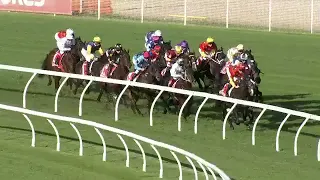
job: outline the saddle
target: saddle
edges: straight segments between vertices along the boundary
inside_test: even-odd
[[[63,72],[65,72],[64,68],[63,67],[62,61],[64,57],[68,52],[66,52],[62,54],[61,55],[58,49],[53,57],[52,61],[52,65],[53,67],[57,67],[59,69]],[[56,61],[58,61],[58,64],[56,64]]]

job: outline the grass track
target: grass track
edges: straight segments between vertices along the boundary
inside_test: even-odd
[[[18,65],[28,67],[39,68],[46,52],[55,45],[53,35],[57,30],[68,27],[73,27],[82,38],[89,40],[97,34],[101,37],[106,48],[118,42],[130,48],[131,52],[137,52],[143,48],[143,39],[145,32],[151,29],[162,28],[165,39],[170,39],[175,43],[183,39],[189,40],[192,48],[197,49],[197,45],[209,35],[214,36],[218,44],[226,49],[239,43],[243,43],[247,47],[252,48],[260,67],[265,73],[262,80],[261,88],[268,103],[312,113],[319,114],[319,88],[316,82],[320,74],[318,59],[320,52],[318,48],[319,36],[263,32],[188,26],[187,27],[162,24],[140,24],[132,22],[99,21],[70,17],[55,17],[10,13],[0,13],[1,26],[0,31],[1,36],[0,51],[2,64]],[[182,132],[177,132],[177,116],[173,115],[164,116],[160,113],[156,113],[154,127],[149,127],[148,118],[135,116],[122,106],[120,110],[120,121],[115,123],[113,119],[113,110],[111,105],[107,109],[103,103],[98,103],[93,100],[98,96],[94,93],[85,97],[84,108],[84,118],[110,125],[174,145],[194,153],[215,164],[235,179],[240,180],[257,179],[261,180],[280,179],[316,179],[319,174],[319,164],[316,160],[316,144],[319,137],[318,123],[308,123],[299,139],[298,157],[293,157],[293,141],[295,133],[302,121],[301,118],[291,117],[281,133],[280,141],[281,153],[275,153],[275,136],[280,120],[286,115],[269,111],[263,116],[256,133],[256,147],[251,146],[251,132],[247,131],[244,126],[236,127],[236,131],[227,130],[227,140],[223,141],[221,137],[221,114],[212,111],[210,103],[204,107],[200,115],[198,136],[193,134],[193,124],[191,120],[182,124]],[[157,179],[158,167],[158,161],[149,155],[147,162],[147,174],[141,173],[142,163],[141,155],[133,152],[131,158],[133,169],[121,171],[125,161],[125,155],[122,150],[122,145],[115,135],[107,132],[104,133],[108,147],[108,163],[101,163],[102,149],[98,135],[90,128],[78,126],[85,141],[84,157],[77,157],[78,145],[76,134],[67,123],[57,123],[58,129],[63,137],[61,144],[61,153],[53,152],[55,148],[55,135],[49,124],[43,119],[32,117],[37,131],[36,144],[37,148],[29,148],[31,138],[28,125],[20,114],[4,111],[0,111],[1,154],[1,162],[2,175],[7,179],[42,179],[45,174],[48,179],[58,179],[64,177],[87,179],[93,177],[97,179],[103,178],[110,178],[126,174],[122,179],[131,179],[136,176],[141,179]],[[23,88],[31,74],[1,71],[0,103],[21,106]],[[28,108],[53,113],[54,94],[53,87],[46,87],[47,79],[36,79],[30,86],[27,102]],[[59,102],[59,114],[77,116],[77,108],[78,98],[70,94],[65,87]],[[160,150],[161,154],[167,159],[164,174],[165,179],[175,179],[179,176],[177,166],[172,162],[173,158],[168,151]],[[187,179],[193,179],[192,171],[186,167],[183,175]],[[132,140],[126,139],[131,150],[139,150]],[[149,154],[154,154],[151,148],[143,144]],[[25,161],[24,165],[12,163],[14,160]],[[45,167],[52,167],[55,173],[49,173]],[[33,176],[23,174],[32,171]],[[114,174],[110,177],[110,172],[119,172]],[[116,167],[120,169],[107,171]],[[22,150],[29,153],[24,154]]]

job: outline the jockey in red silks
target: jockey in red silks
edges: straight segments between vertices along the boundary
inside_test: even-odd
[[[159,59],[160,55],[161,46],[160,45],[156,45],[153,49],[150,50],[150,53],[152,57],[151,58],[151,62],[154,62]]]
[[[197,65],[200,65],[202,61],[208,59],[206,58],[210,58],[213,57],[215,53],[217,50],[217,45],[215,43],[213,38],[209,37],[208,37],[206,41],[202,42],[199,47],[200,58],[197,61]]]
[[[74,32],[73,30],[69,28],[70,29],[62,30],[60,31],[55,34],[55,38],[58,50],[54,56],[53,60],[53,64],[54,66],[58,66],[59,62],[61,59],[64,53],[71,50],[71,46],[75,44],[74,36]]]
[[[175,62],[175,60],[177,56],[176,51],[174,50],[168,50],[166,53],[164,59],[165,57],[166,64],[167,66],[161,71],[161,75],[164,76],[168,70],[170,70],[172,66]]]
[[[219,94],[226,96],[228,91],[230,87],[231,86],[235,88],[236,88],[240,87],[236,84],[237,80],[243,78],[244,76],[245,65],[243,63],[239,62],[238,64],[234,65],[230,64],[227,68],[227,73],[229,81],[229,82],[224,85],[223,89],[219,91]]]

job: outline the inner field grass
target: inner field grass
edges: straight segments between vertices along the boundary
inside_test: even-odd
[[[25,14],[5,13],[0,13],[1,26],[0,31],[2,44],[0,42],[1,63],[35,68],[39,68],[46,54],[55,44],[53,35],[56,31],[64,28],[71,27],[85,40],[89,40],[96,35],[102,37],[104,49],[119,42],[126,48],[130,48],[131,55],[144,49],[144,36],[147,31],[158,28],[162,30],[165,40],[171,40],[176,43],[183,39],[188,40],[193,50],[197,51],[198,44],[208,36],[213,36],[219,46],[223,46],[225,50],[240,43],[244,44],[246,48],[251,48],[263,72],[261,89],[267,103],[302,111],[319,114],[319,88],[317,84],[320,65],[317,61],[320,54],[318,47],[320,36],[262,32],[188,26],[180,26],[161,24],[140,24],[132,22],[100,21],[70,17],[55,17]],[[264,115],[259,123],[256,134],[256,146],[251,146],[251,131],[247,131],[244,126],[237,126],[234,132],[227,128],[227,139],[222,141],[222,131],[221,112],[213,109],[209,101],[201,111],[198,124],[198,135],[193,134],[193,121],[194,115],[186,122],[182,122],[182,132],[177,132],[177,116],[172,114],[164,115],[156,111],[154,115],[154,127],[149,127],[148,115],[142,117],[134,115],[131,110],[121,106],[119,122],[114,122],[114,110],[112,104],[99,103],[95,101],[97,94],[92,93],[85,96],[83,118],[126,130],[185,149],[215,164],[233,178],[238,180],[259,179],[263,180],[276,179],[316,179],[319,174],[319,164],[316,160],[317,141],[319,137],[318,124],[310,122],[302,130],[298,143],[298,157],[293,157],[293,142],[295,134],[303,119],[296,117],[291,117],[284,127],[280,137],[280,153],[275,153],[275,138],[277,129],[285,114],[269,111]],[[92,128],[79,126],[82,137],[86,140],[83,159],[75,157],[78,153],[78,147],[77,136],[68,123],[56,123],[59,132],[63,136],[61,146],[62,156],[54,151],[56,142],[54,132],[45,119],[31,117],[37,130],[36,145],[40,150],[36,148],[30,148],[31,136],[28,125],[20,114],[0,110],[1,124],[0,133],[9,136],[1,142],[9,149],[3,149],[2,154],[9,157],[8,152],[19,154],[19,149],[36,152],[47,151],[41,154],[44,158],[61,157],[69,158],[71,163],[75,163],[87,171],[92,171],[86,167],[95,164],[101,164],[102,150],[100,139]],[[0,103],[21,106],[23,89],[31,74],[26,73],[12,72],[1,70]],[[54,107],[54,87],[46,87],[47,79],[37,79],[31,84],[27,98],[27,107],[35,110],[53,113]],[[123,146],[117,137],[113,133],[103,132],[108,146],[107,161],[124,167],[125,157]],[[138,175],[157,179],[159,166],[157,159],[150,157],[155,152],[146,144],[142,145],[149,154],[147,162],[147,170],[149,174],[139,174],[142,167],[142,156],[133,152],[133,169]],[[79,94],[74,97],[65,86],[59,99],[59,114],[77,117],[78,112]],[[167,150],[160,150],[161,154],[167,159],[164,174],[164,179],[176,179],[178,175],[178,170],[173,158]],[[23,171],[38,173],[40,178],[42,171],[31,170],[27,165],[17,170],[11,169],[10,173],[1,173],[9,179],[13,173],[18,174]],[[55,167],[59,172],[59,163],[53,164],[37,159],[31,157],[24,156],[27,161]],[[193,179],[192,170],[186,167],[184,173],[186,179]],[[128,144],[130,149],[140,151],[134,142],[127,137]],[[193,109],[197,108],[203,99],[197,97]],[[83,172],[71,165],[70,172]],[[99,172],[100,177],[108,177],[108,172]],[[60,168],[61,172],[72,178],[72,173],[64,172]],[[5,163],[1,163],[1,168],[10,167]],[[48,179],[55,179],[55,175],[48,175]],[[189,164],[184,158],[179,156],[182,161]],[[141,105],[143,112],[149,111]]]

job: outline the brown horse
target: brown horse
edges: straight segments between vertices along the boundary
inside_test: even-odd
[[[71,51],[67,52],[66,51],[60,61],[58,66],[53,65],[53,58],[55,54],[58,50],[59,49],[55,48],[48,53],[43,61],[41,69],[46,70],[61,72],[71,73],[75,73],[75,67],[76,63],[80,61],[81,53],[80,51],[84,44],[79,36],[75,40],[75,42],[76,42],[74,46],[72,46]],[[53,77],[55,81],[55,90],[57,90],[60,86],[59,82],[61,78],[60,76],[53,76]],[[52,79],[50,75],[47,76],[49,80],[47,85],[50,86],[52,83]],[[72,88],[72,79],[68,79],[67,83],[70,87],[71,90]],[[39,74],[38,77],[42,78],[45,74]]]
[[[217,82],[219,81],[220,69],[223,67],[225,55],[222,48],[221,49],[217,51],[213,57],[206,60],[207,61],[202,61],[202,62],[198,67],[194,68],[194,77],[200,89],[206,92],[213,93],[215,88],[217,89],[218,84]],[[204,88],[201,82],[202,81],[204,85]]]
[[[158,92],[155,90],[146,88],[130,87],[128,89],[128,95],[131,102],[131,107],[132,111],[136,114],[138,111],[138,114],[142,115],[141,111],[139,109],[136,104],[140,98],[145,97],[147,98],[147,106],[150,110],[151,104],[153,100],[156,96]],[[149,84],[160,84],[161,76],[161,70],[158,63],[151,63],[145,70],[136,76],[135,81],[138,82]],[[164,112],[165,114],[166,112],[166,108]],[[168,106],[164,107],[167,108],[167,107]]]
[[[176,107],[178,111],[176,112],[180,111],[183,105],[188,98],[188,95],[181,94],[177,93],[173,93],[173,103]],[[192,90],[192,83],[189,79],[179,78],[175,83],[173,86],[174,88],[188,90]],[[186,120],[187,118],[191,113],[191,107],[193,102],[193,98],[191,96],[191,98],[187,103],[183,110],[183,112],[182,114],[184,119]]]
[[[109,63],[104,66],[101,71],[100,76],[101,77],[106,77],[114,79],[122,80],[126,80],[127,77],[129,73],[130,67],[131,65],[129,61],[128,61],[130,58],[129,54],[123,53],[121,53],[121,54],[110,57],[110,59]],[[105,83],[101,82],[100,85],[100,92],[98,97],[97,100],[100,101],[103,94],[105,92],[108,94],[112,94],[113,98],[109,98],[112,96],[108,96],[109,100],[112,100],[117,99],[118,96],[121,92],[124,86],[122,85],[109,83]],[[113,67],[117,67],[112,71],[109,69],[113,69]]]
[[[238,125],[240,125],[240,117],[242,117],[242,121],[250,130],[251,126],[249,126],[253,123],[254,119],[254,113],[252,107],[250,107],[242,105],[237,105],[232,112],[228,120],[230,127],[230,128],[234,129],[233,122],[234,122]],[[252,93],[253,91],[253,85],[251,81],[247,78],[240,78],[238,82],[239,88],[233,88],[229,90],[230,97],[232,98],[250,101],[254,100],[253,99]],[[232,105],[232,103],[222,102],[223,115],[223,119],[225,118],[227,113],[230,109]],[[247,121],[247,117],[249,117],[249,121]]]
[[[130,58],[129,51],[125,50],[121,51],[119,55],[112,56],[111,59],[109,56],[108,58],[105,52],[98,60],[94,61],[92,61],[89,65],[89,71],[90,75],[98,77],[100,77],[101,74],[103,70],[106,66],[108,63],[108,66],[113,64],[114,63],[124,66],[128,72],[131,66],[130,62]],[[84,60],[77,63],[75,70],[77,74],[82,74],[83,70],[82,69],[84,61]],[[82,84],[84,80],[80,79],[77,79],[74,91],[72,92],[75,94],[76,94],[78,89]],[[90,88],[88,88],[86,92],[86,94],[89,94],[90,92]],[[101,96],[99,95],[98,99],[96,100],[100,101]],[[86,83],[90,82],[86,80]],[[120,62],[115,62],[118,61]]]
[[[193,89],[192,88],[192,83],[194,80],[193,76],[192,63],[192,58],[189,57],[189,55],[181,55],[183,56],[179,56],[179,58],[182,58],[184,62],[183,67],[185,70],[185,76],[184,78],[180,78],[171,86],[174,88],[189,90]],[[163,93],[164,99],[169,99],[168,105],[172,104],[174,105],[176,109],[177,114],[180,110],[182,106],[188,97],[187,95],[180,94],[176,93],[168,93],[168,94],[165,92]],[[186,105],[184,109],[183,114],[184,119],[186,119],[191,113],[191,108],[193,99],[191,98]],[[164,81],[164,85],[168,85],[167,81]],[[171,76],[169,76],[170,80]],[[169,98],[171,96],[173,98]],[[168,95],[169,94],[169,96],[165,96]]]

